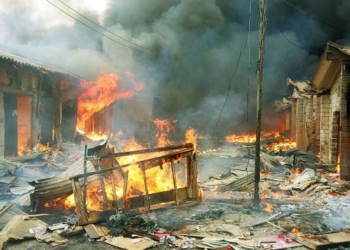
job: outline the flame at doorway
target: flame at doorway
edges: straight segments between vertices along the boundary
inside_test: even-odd
[[[119,99],[125,98],[129,98],[136,92],[141,91],[145,89],[145,83],[136,81],[132,73],[128,72],[125,79],[123,79],[116,74],[112,74],[100,73],[96,80],[97,81],[91,81],[81,80],[80,84],[82,89],[82,93],[78,99],[77,129],[79,131],[85,131],[85,121],[89,118],[95,113],[99,111],[108,106],[114,102]]]

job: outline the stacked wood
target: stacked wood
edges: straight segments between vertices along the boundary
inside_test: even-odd
[[[262,151],[261,150],[260,155],[261,163],[264,169],[267,170],[271,170],[276,167],[280,167],[281,165],[281,164],[277,158],[268,154],[269,153],[265,153]]]
[[[237,191],[249,189],[252,189],[254,184],[254,173],[253,173],[246,175],[246,176],[236,180],[226,185],[219,187],[218,190],[219,191],[223,192],[228,191]]]

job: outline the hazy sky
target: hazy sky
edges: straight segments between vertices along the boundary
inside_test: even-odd
[[[94,80],[100,72],[116,73],[122,76],[129,71],[146,84],[145,94],[160,97],[163,118],[176,118],[180,127],[194,126],[204,134],[211,134],[218,120],[222,106],[226,103],[218,123],[218,134],[227,134],[243,131],[251,132],[255,125],[256,75],[256,64],[258,49],[258,0],[252,0],[252,11],[250,11],[250,0],[107,0],[30,0],[1,0],[0,5],[0,48],[49,65],[54,65],[83,76],[90,80]],[[348,45],[350,30],[350,1],[342,0],[269,0],[267,8],[268,25],[265,50],[263,98],[263,112],[264,128],[269,129],[274,127],[277,122],[271,107],[274,101],[291,94],[285,82],[287,77],[297,80],[311,78],[319,57],[328,41]]]

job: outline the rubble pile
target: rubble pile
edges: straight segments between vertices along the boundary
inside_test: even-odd
[[[103,222],[80,225],[74,211],[65,209],[59,202],[59,196],[52,196],[39,192],[55,186],[55,179],[61,178],[66,180],[82,171],[83,159],[83,148],[76,145],[65,144],[59,148],[47,150],[16,158],[0,159],[1,175],[0,179],[2,202],[0,208],[0,249],[15,249],[26,244],[39,248],[43,244],[53,246],[64,245],[73,247],[76,242],[83,245],[85,249],[110,249],[111,245],[119,249],[252,249],[332,249],[340,246],[346,249],[350,243],[350,218],[349,183],[339,179],[339,175],[316,157],[306,152],[295,149],[283,152],[272,152],[262,150],[261,154],[262,168],[259,188],[261,201],[259,207],[252,206],[254,150],[251,146],[224,145],[208,153],[198,156],[198,172],[199,184],[202,190],[202,203],[190,206],[174,206],[152,211],[126,210],[117,210],[112,214],[106,214]],[[47,204],[42,204],[44,210],[31,208],[30,196],[45,194]],[[95,171],[92,164],[87,166],[87,172]],[[59,182],[59,186],[62,190],[66,187]],[[37,214],[42,210],[46,214]]]

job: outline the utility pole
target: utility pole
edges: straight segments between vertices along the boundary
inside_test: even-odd
[[[258,209],[260,201],[259,193],[260,171],[260,146],[261,124],[261,107],[263,75],[263,67],[264,51],[264,47],[266,27],[266,4],[265,0],[259,0],[259,48],[257,68],[257,97],[256,120],[256,149],[254,175],[254,206]]]

